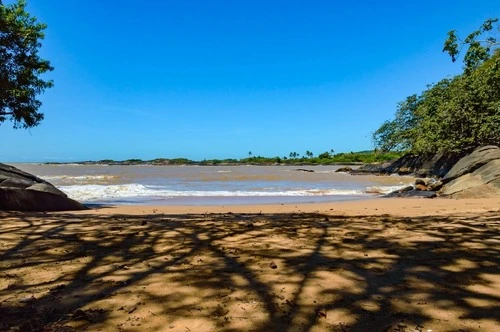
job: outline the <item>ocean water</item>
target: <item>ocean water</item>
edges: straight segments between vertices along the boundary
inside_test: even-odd
[[[149,205],[212,205],[306,203],[364,199],[378,196],[411,184],[414,179],[410,177],[388,176],[356,175],[334,172],[342,166],[166,166],[120,166],[67,164],[63,165],[32,164],[12,164],[16,167],[33,174],[50,182],[66,193],[70,197],[86,204],[105,204],[126,205],[130,204]],[[298,168],[312,170],[313,172],[297,171]]]

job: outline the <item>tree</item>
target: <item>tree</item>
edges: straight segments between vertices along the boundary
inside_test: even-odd
[[[448,32],[448,37],[444,44],[443,51],[448,53],[451,57],[454,63],[465,45],[467,48],[464,57],[464,70],[466,74],[479,67],[482,63],[490,58],[494,50],[500,46],[500,42],[498,42],[496,36],[491,32],[494,31],[494,23],[498,23],[498,18],[486,20],[480,28],[472,32],[463,40],[458,36],[456,30],[452,30]],[[500,31],[499,27],[496,31]],[[478,38],[483,37],[483,40]]]
[[[330,152],[326,151],[327,152],[324,152],[318,155],[318,158],[321,159],[329,159],[331,156]]]
[[[491,31],[497,19],[490,19],[485,22],[479,30],[473,32],[464,40],[459,39],[454,31],[450,31],[443,50],[449,53],[454,61],[464,46],[468,46],[464,59],[464,70],[463,74],[444,79],[435,84],[431,85],[419,95],[412,95],[399,104],[394,120],[384,122],[380,128],[372,135],[376,147],[382,150],[389,150],[410,151],[417,154],[432,154],[440,152],[451,153],[458,153],[471,150],[477,147],[487,145],[500,145],[500,52],[496,51],[499,44],[496,38],[491,36],[485,37],[486,33]]]
[[[411,96],[407,97],[405,101],[399,103],[394,120],[384,122],[380,128],[373,134],[373,140],[378,148],[383,151],[403,151],[410,148],[415,140],[414,131],[417,121],[416,111],[419,103],[419,98],[416,94]]]
[[[13,122],[13,128],[28,128],[36,126],[43,120],[44,116],[39,110],[41,103],[36,97],[54,84],[51,80],[44,80],[39,76],[53,69],[49,61],[40,58],[38,52],[41,45],[40,41],[44,39],[45,24],[39,22],[25,10],[26,4],[25,0],[19,0],[15,3],[10,5],[3,5],[0,0],[0,124],[8,119]]]

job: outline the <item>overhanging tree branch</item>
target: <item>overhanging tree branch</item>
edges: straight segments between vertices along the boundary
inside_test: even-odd
[[[0,2],[0,124],[7,120],[12,120],[14,128],[30,128],[38,125],[43,118],[43,114],[38,111],[42,103],[36,97],[54,85],[51,80],[43,80],[40,76],[53,69],[49,62],[41,58],[38,54],[46,25],[39,22],[25,10],[26,0],[20,0],[9,5],[5,5]]]
[[[494,24],[498,22],[498,18],[486,20],[480,28],[472,32],[463,40],[458,36],[456,30],[452,30],[448,32],[448,37],[444,43],[443,52],[447,52],[451,57],[454,63],[464,47],[468,47],[464,57],[464,71],[466,75],[478,67],[492,56],[493,52],[500,44],[495,35],[490,36],[485,39],[478,39],[478,37],[487,35],[489,33],[494,29]],[[499,27],[496,31],[500,31]]]

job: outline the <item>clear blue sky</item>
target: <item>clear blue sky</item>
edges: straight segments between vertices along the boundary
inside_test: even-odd
[[[66,161],[139,158],[143,159],[185,157],[196,160],[215,158],[242,158],[248,155],[283,156],[295,151],[303,154],[307,149],[316,154],[332,149],[342,152],[372,149],[371,134],[383,121],[393,117],[397,102],[414,93],[420,93],[428,84],[461,72],[461,64],[452,62],[441,50],[448,31],[455,28],[463,35],[477,28],[487,18],[500,16],[500,1],[365,1],[177,0],[152,0],[148,1],[114,0],[91,1],[71,0],[28,0],[28,11],[48,25],[41,53],[56,69],[44,77],[54,80],[55,87],[42,94],[44,120],[39,127],[28,130],[13,130],[10,121],[0,125],[0,161]]]

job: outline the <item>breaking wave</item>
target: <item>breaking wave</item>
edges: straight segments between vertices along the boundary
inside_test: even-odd
[[[308,189],[274,190],[270,189],[262,190],[176,190],[160,186],[150,186],[134,183],[130,184],[103,185],[97,184],[60,186],[60,189],[65,192],[68,196],[79,201],[86,202],[107,202],[116,200],[138,198],[165,199],[179,197],[303,197],[336,196],[350,196],[354,197],[371,196],[379,194],[385,194],[401,188],[405,186],[392,186],[368,187],[363,190],[331,189]]]
[[[236,190],[237,191],[221,190],[206,191],[198,190],[174,190],[159,186],[147,186],[140,184],[133,183],[133,184],[103,185],[94,184],[90,185],[78,185],[60,186],[60,189],[66,193],[69,197],[83,202],[106,201],[135,197],[142,198],[148,197],[153,198],[193,197],[272,197],[315,196],[335,196],[342,195],[346,196],[359,195],[366,195],[363,191],[354,190],[320,189],[302,189],[294,190],[274,191],[254,190],[256,191]]]

